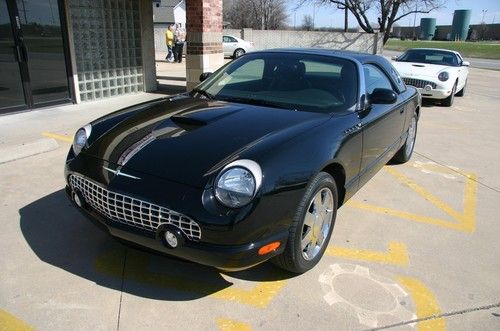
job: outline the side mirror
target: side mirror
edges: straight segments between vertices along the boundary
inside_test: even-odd
[[[375,104],[390,104],[395,103],[397,99],[397,95],[394,91],[390,89],[381,88],[377,88],[369,95],[369,99],[370,103]]]
[[[391,60],[396,61],[397,61],[399,56],[393,56],[392,55]]]
[[[208,78],[212,73],[213,72],[206,72],[202,73],[199,77],[200,82],[202,82]]]
[[[463,61],[462,64],[462,66],[468,66],[466,67],[470,66],[470,62],[466,61]]]

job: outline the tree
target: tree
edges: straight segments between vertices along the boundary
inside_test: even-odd
[[[308,15],[304,15],[302,23],[302,29],[306,31],[310,31],[314,29],[314,25],[312,16],[307,14]]]
[[[444,0],[302,0],[301,4],[308,2],[313,2],[327,4],[336,5],[338,9],[349,10],[357,21],[360,27],[366,32],[371,33],[375,32],[374,24],[370,22],[368,16],[370,11],[376,10],[378,27],[379,31],[384,34],[384,45],[389,38],[391,30],[394,24],[403,18],[409,15],[419,13],[428,13],[435,9],[442,7]]]
[[[224,20],[230,22],[232,28],[249,28],[265,30],[271,30],[282,29],[286,27],[286,21],[288,17],[286,13],[286,5],[285,0],[224,0],[224,6],[223,10]]]

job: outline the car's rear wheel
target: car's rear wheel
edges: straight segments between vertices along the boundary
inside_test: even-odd
[[[245,54],[245,50],[240,48],[239,48],[235,50],[233,56],[235,59]]]
[[[466,88],[467,82],[467,80],[466,80],[464,85],[462,89],[457,93],[456,92],[456,96],[462,97],[463,96],[464,96]]]
[[[399,164],[406,163],[411,157],[414,149],[416,138],[418,122],[418,116],[415,111],[411,119],[408,130],[408,134],[406,140],[404,144],[393,157],[391,161],[393,163]]]
[[[284,269],[296,273],[303,273],[314,267],[319,261],[323,255],[328,245],[335,222],[338,203],[338,193],[336,184],[334,178],[326,172],[321,172],[313,178],[308,185],[305,193],[297,209],[289,234],[287,245],[284,252],[273,259],[274,263]]]
[[[448,98],[443,99],[442,104],[445,106],[449,107],[453,105],[454,99],[456,93],[457,83],[455,83],[452,89],[450,96],[446,97]]]

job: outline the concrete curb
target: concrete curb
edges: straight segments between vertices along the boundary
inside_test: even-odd
[[[4,148],[0,149],[0,164],[5,163],[24,158],[35,155],[51,151],[56,149],[60,146],[55,139],[51,138],[43,138],[37,140],[19,145],[11,146]]]

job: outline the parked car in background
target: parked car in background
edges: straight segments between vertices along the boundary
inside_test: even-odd
[[[462,56],[458,52],[444,49],[420,48],[415,48],[408,50],[401,55],[393,58],[394,62],[393,65],[399,72],[406,84],[414,86],[418,88],[423,98],[436,99],[441,100],[442,105],[452,106],[455,95],[459,96],[463,96],[466,88],[469,70],[469,62],[463,60]]]
[[[205,74],[200,85],[190,92],[135,105],[107,115],[79,129],[67,157],[65,170],[66,192],[77,208],[115,237],[181,258],[227,270],[239,270],[271,259],[279,266],[294,273],[302,273],[317,265],[327,248],[335,222],[337,210],[388,162],[403,163],[409,160],[414,149],[421,101],[419,93],[402,82],[390,62],[380,56],[327,50],[285,49],[249,53],[227,64],[211,75]],[[357,222],[351,222],[350,227],[360,226]]]
[[[224,56],[232,57],[237,58],[244,54],[253,49],[253,42],[249,42],[237,37],[232,36],[228,35],[223,35],[223,48]]]

